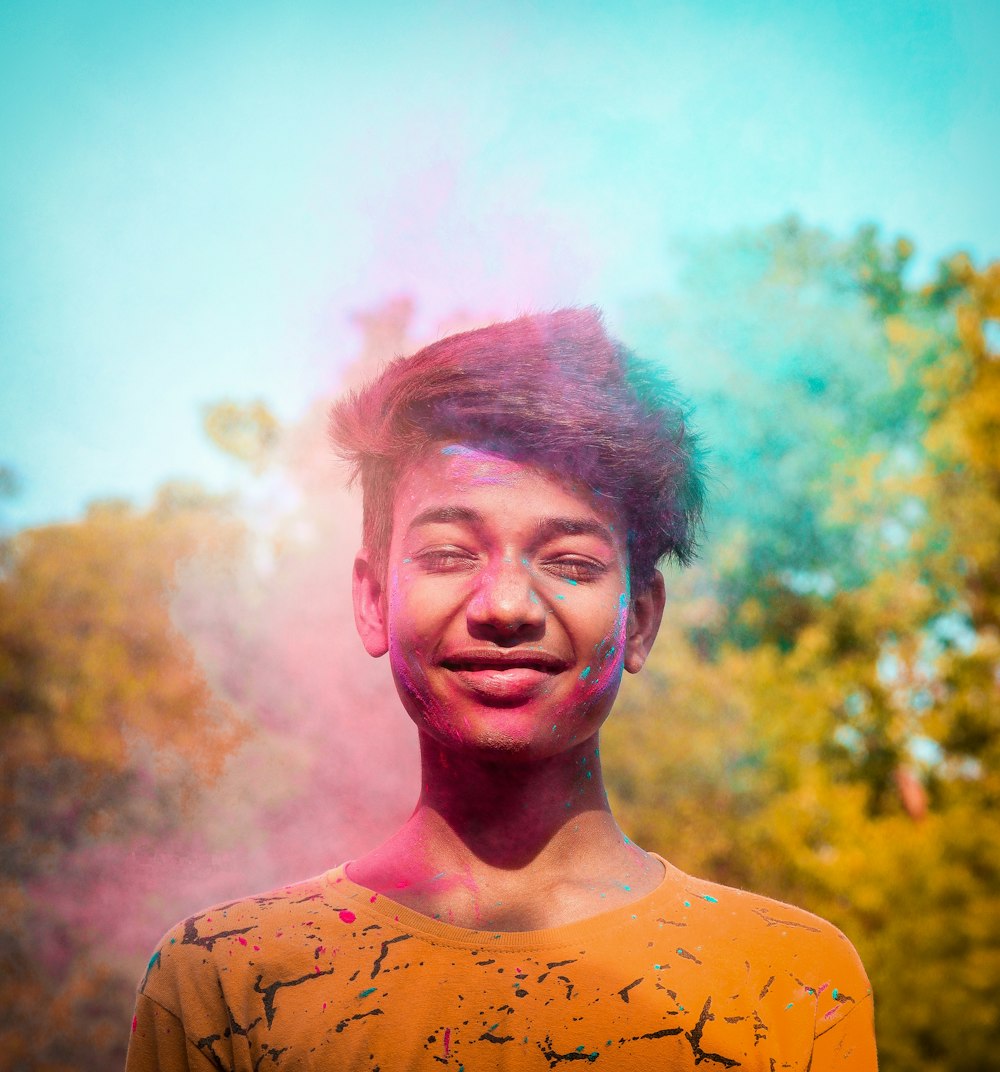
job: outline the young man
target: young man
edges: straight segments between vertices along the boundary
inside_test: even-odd
[[[624,672],[639,672],[654,642],[665,603],[660,558],[689,559],[701,503],[699,453],[677,399],[654,365],[643,364],[608,337],[593,310],[563,310],[453,336],[389,365],[376,381],[334,406],[333,441],[359,474],[364,494],[364,545],[353,566],[356,625],[370,656],[388,655],[401,702],[419,734],[423,778],[415,811],[401,829],[370,853],[305,883],[209,910],[168,932],[140,987],[128,1070],[175,1069],[529,1070],[585,1061],[604,1069],[874,1070],[871,989],[854,949],[831,925],[797,908],[690,877],[622,835],[603,788],[598,738]]]

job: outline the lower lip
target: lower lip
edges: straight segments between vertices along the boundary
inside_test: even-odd
[[[525,702],[537,695],[549,685],[553,679],[553,673],[527,667],[513,667],[509,669],[492,668],[480,670],[463,669],[450,671],[461,683],[465,689],[488,701],[511,704]]]

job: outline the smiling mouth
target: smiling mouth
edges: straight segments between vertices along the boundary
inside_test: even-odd
[[[480,652],[462,652],[442,660],[440,665],[455,675],[464,690],[472,694],[481,702],[501,706],[514,706],[528,702],[549,688],[556,675],[567,668],[567,662],[547,653],[525,651],[508,653]]]
[[[450,670],[472,672],[509,672],[519,670],[528,670],[546,674],[557,673],[565,669],[568,664],[562,659],[544,652],[521,651],[507,652],[463,652],[441,659],[441,665]]]

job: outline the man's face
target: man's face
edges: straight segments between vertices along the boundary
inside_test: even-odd
[[[393,675],[404,706],[421,731],[448,748],[528,759],[553,755],[593,736],[611,710],[626,659],[630,670],[638,669],[652,641],[636,643],[637,617],[631,608],[625,532],[616,514],[590,492],[535,467],[455,443],[439,447],[412,465],[397,487],[385,585],[381,588],[368,568],[356,567],[356,603],[360,630],[370,653],[389,652]]]

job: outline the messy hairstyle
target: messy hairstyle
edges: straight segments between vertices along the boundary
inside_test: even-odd
[[[363,539],[380,573],[386,568],[396,487],[408,465],[441,442],[458,442],[539,466],[609,498],[626,519],[630,567],[635,591],[649,586],[656,564],[667,555],[683,565],[692,559],[700,526],[703,491],[702,451],[687,421],[688,409],[659,365],[639,358],[607,334],[597,308],[569,308],[546,314],[531,315],[446,337],[409,356],[390,361],[378,377],[334,403],[329,433],[336,452],[350,464],[352,482],[360,478],[363,494]]]

